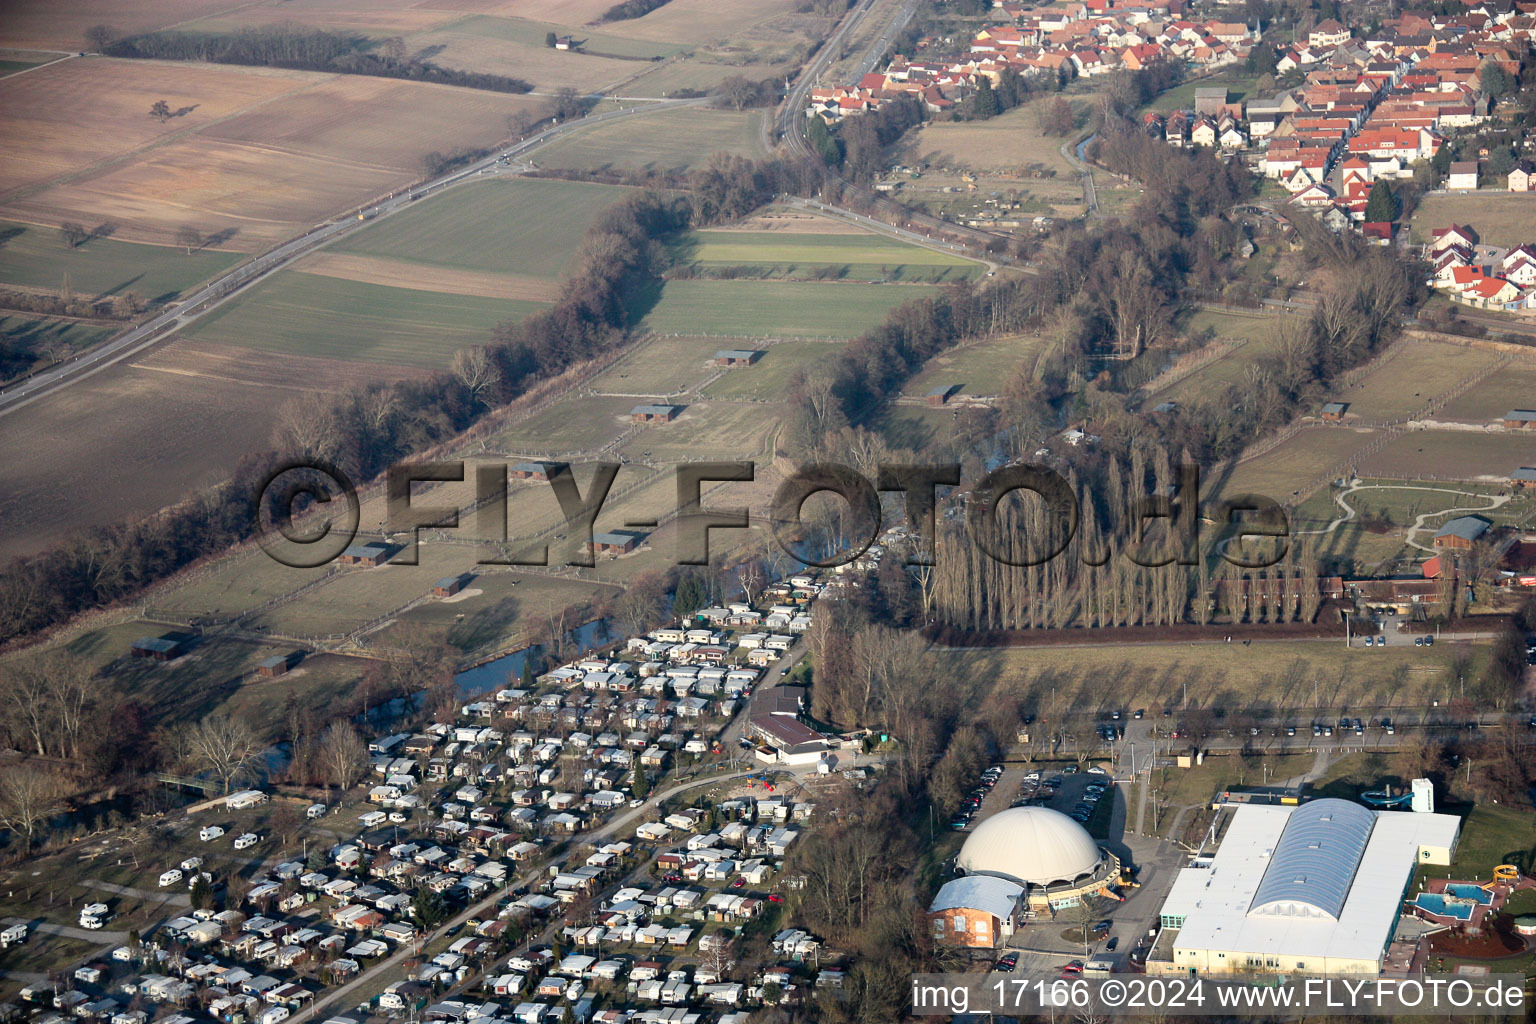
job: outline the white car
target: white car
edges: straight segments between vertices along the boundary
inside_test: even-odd
[[[404,811],[390,811],[387,817],[389,822],[396,824],[405,824],[408,820],[408,816]]]
[[[208,842],[220,838],[225,834],[225,830],[220,826],[209,825],[201,829],[198,834],[198,838],[203,842]]]
[[[245,833],[235,838],[233,845],[235,850],[243,850],[256,845],[259,841],[259,837],[253,833]]]

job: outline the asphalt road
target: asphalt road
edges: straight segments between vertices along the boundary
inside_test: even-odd
[[[207,314],[240,292],[305,255],[408,207],[413,202],[485,174],[498,172],[512,160],[558,138],[607,122],[673,107],[702,105],[706,98],[660,101],[633,108],[609,111],[549,127],[476,162],[314,228],[229,270],[181,301],[97,347],[0,392],[0,416],[20,409],[66,386],[88,378],[162,340],[171,333]]]

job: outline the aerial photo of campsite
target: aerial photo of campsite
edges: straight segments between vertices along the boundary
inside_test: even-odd
[[[0,1024],[895,1024],[900,1021],[1531,1021],[1536,989],[1536,0],[18,0],[2,0],[0,31]]]

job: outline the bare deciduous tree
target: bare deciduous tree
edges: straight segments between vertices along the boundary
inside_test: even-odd
[[[495,390],[501,380],[501,372],[484,347],[476,346],[462,349],[455,354],[451,368],[454,375],[476,401],[486,405],[492,404]]]
[[[199,249],[203,244],[203,237],[201,231],[193,225],[182,225],[177,232],[177,241],[185,250],[189,256],[194,249]]]
[[[172,748],[184,762],[195,770],[208,771],[220,782],[227,794],[235,780],[245,775],[255,763],[265,744],[243,720],[222,713],[208,716],[181,730],[173,736]]]
[[[328,784],[346,790],[357,784],[366,774],[368,766],[367,746],[355,728],[350,723],[338,722],[327,729],[321,740],[320,759]]]
[[[274,441],[279,450],[292,455],[331,458],[336,454],[341,433],[337,428],[333,399],[326,394],[314,393],[301,396],[283,405],[279,410],[277,423],[274,432]]]
[[[36,833],[61,806],[68,788],[63,779],[55,773],[13,766],[0,774],[0,825],[11,830],[20,838],[23,850],[30,849]]]

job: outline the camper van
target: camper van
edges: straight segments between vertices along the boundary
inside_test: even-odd
[[[25,942],[28,932],[28,926],[22,923],[6,927],[0,934],[0,948],[7,948]]]
[[[201,829],[198,834],[199,841],[208,842],[220,838],[225,834],[225,830],[221,827],[213,825],[208,825]]]
[[[160,887],[166,887],[174,884],[183,878],[183,872],[178,869],[171,869],[161,874],[158,883]]]
[[[239,850],[243,850],[256,845],[260,838],[255,833],[245,833],[235,838],[233,845],[234,849]]]
[[[312,805],[307,809],[306,814],[309,819],[317,819],[322,817],[327,813],[327,808],[325,804],[318,803]]]

